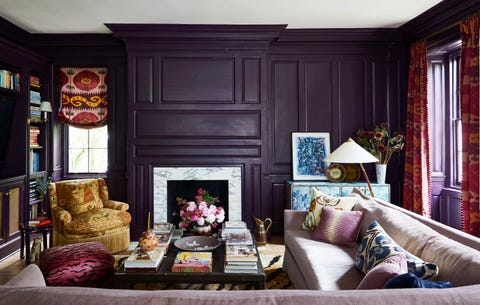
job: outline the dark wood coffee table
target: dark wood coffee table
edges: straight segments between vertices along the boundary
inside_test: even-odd
[[[205,273],[195,272],[190,272],[186,273],[180,272],[171,272],[172,265],[179,250],[173,243],[169,247],[167,254],[162,261],[158,271],[154,272],[130,271],[125,271],[121,265],[114,275],[114,284],[115,288],[124,289],[134,289],[135,284],[140,283],[157,283],[174,284],[178,283],[199,284],[251,284],[257,289],[265,289],[265,275],[261,261],[259,256],[257,263],[258,271],[255,273],[224,273],[225,249],[225,244],[223,243],[212,252],[213,260],[212,272]]]

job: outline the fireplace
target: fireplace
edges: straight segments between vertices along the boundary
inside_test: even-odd
[[[188,200],[193,200],[198,187],[204,188],[213,196],[219,196],[226,213],[226,220],[237,221],[242,220],[242,167],[154,167],[153,172],[154,207],[153,216],[155,222],[173,222],[176,226],[179,222],[171,216],[174,210],[178,210],[176,199],[178,197],[182,197]]]
[[[222,206],[225,211],[225,219],[228,219],[228,180],[167,180],[167,221],[176,224],[180,221],[180,216],[173,216],[174,212],[178,212],[178,208],[176,202],[177,197],[183,198],[189,201],[194,201],[198,189],[202,188],[207,191],[211,196],[219,198],[220,203],[215,206]]]

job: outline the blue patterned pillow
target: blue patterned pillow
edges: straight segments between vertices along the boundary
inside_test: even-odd
[[[401,254],[406,254],[408,270],[416,275],[420,278],[429,279],[435,279],[438,274],[438,267],[436,264],[425,262],[402,248],[402,247],[393,241],[379,224],[374,219],[367,229],[357,249],[356,258],[356,266],[365,274],[370,270],[390,256]]]
[[[452,288],[452,283],[448,281],[432,281],[419,278],[415,274],[411,273],[407,273],[405,274],[401,274],[392,278],[385,283],[384,288]]]

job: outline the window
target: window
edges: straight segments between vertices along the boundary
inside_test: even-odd
[[[82,129],[71,126],[67,126],[68,140],[68,173],[106,173],[108,166],[108,130],[107,126],[90,129]]]
[[[428,97],[429,103],[430,130],[432,165],[432,175],[443,175],[445,178],[445,187],[461,188],[462,174],[462,158],[461,154],[462,144],[460,86],[460,43],[454,43],[429,53],[429,72],[428,89],[429,93]]]

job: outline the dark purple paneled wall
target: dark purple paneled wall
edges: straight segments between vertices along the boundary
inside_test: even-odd
[[[355,129],[369,127],[378,122],[389,121],[395,128],[400,125],[402,114],[397,111],[403,95],[399,79],[405,71],[398,70],[404,61],[402,52],[392,52],[392,48],[401,49],[390,30],[363,30],[353,37],[349,31],[329,30],[290,33],[279,26],[273,32],[271,27],[223,27],[221,34],[215,32],[216,26],[149,26],[149,37],[140,26],[136,32],[136,25],[112,26],[115,35],[125,41],[128,59],[128,129],[127,144],[129,155],[128,199],[133,217],[134,236],[143,230],[147,213],[153,209],[153,168],[160,166],[219,166],[240,165],[243,170],[243,219],[251,224],[252,216],[273,218],[272,233],[282,233],[286,181],[291,180],[291,132],[330,132],[333,150],[349,137],[355,137]],[[201,37],[190,42],[183,39],[193,28]],[[399,177],[394,177],[392,188],[395,197],[399,195]],[[245,34],[245,29],[251,33],[238,38],[239,31]],[[236,37],[233,41],[225,37]]]

